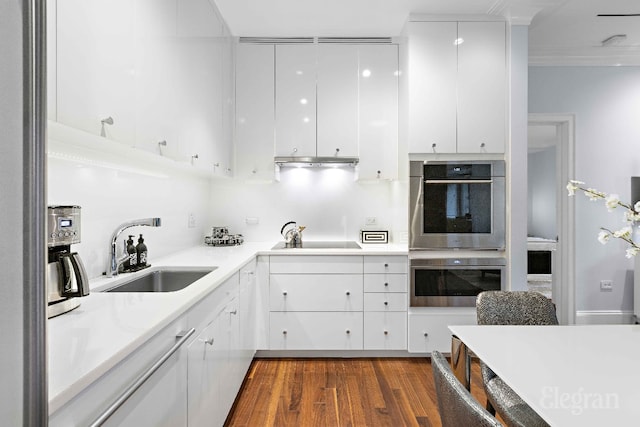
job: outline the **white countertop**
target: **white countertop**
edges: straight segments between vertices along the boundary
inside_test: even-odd
[[[48,320],[48,330],[49,414],[53,413],[84,389],[212,291],[257,255],[404,255],[408,253],[406,244],[363,244],[361,249],[295,249],[271,250],[275,242],[247,243],[240,246],[222,247],[199,246],[161,258],[151,260],[152,269],[160,267],[217,267],[217,269],[181,291],[162,293],[104,293],[100,291],[148,271],[122,274],[114,278],[97,278],[90,281],[91,294],[81,299],[80,308]]]
[[[640,373],[635,369],[640,351],[640,325],[583,325],[579,326],[449,326],[450,331],[457,336],[551,426],[622,426],[637,425],[640,418]]]

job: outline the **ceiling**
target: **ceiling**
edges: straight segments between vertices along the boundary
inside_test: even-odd
[[[234,36],[273,37],[328,36],[354,37],[399,36],[409,15],[439,15],[433,18],[447,18],[453,15],[471,15],[503,17],[514,24],[529,25],[529,62],[533,65],[640,65],[640,16],[630,17],[597,17],[598,14],[621,14],[640,13],[640,3],[636,0],[214,0]],[[626,34],[626,39],[605,47],[601,45],[603,40],[617,34]]]

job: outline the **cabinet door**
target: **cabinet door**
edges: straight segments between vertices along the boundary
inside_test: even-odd
[[[240,332],[241,342],[241,352],[239,356],[246,372],[257,349],[257,332],[257,313],[258,309],[257,300],[257,263],[255,259],[240,269],[239,311]]]
[[[276,125],[275,134],[277,156],[316,156],[316,86],[317,48],[315,44],[302,44],[300,45],[276,45],[276,67],[275,108]]]
[[[456,22],[409,22],[409,153],[456,153],[456,120],[457,62],[457,49],[454,43],[458,36]]]
[[[504,153],[506,134],[506,28],[504,22],[459,22],[458,27],[458,38],[465,40],[458,47],[458,153]]]
[[[451,333],[447,325],[471,325],[476,324],[476,318],[475,309],[471,312],[463,313],[459,314],[453,313],[440,314],[436,312],[432,313],[409,313],[409,327],[408,352],[430,353],[435,350],[442,352],[451,352]]]
[[[236,74],[236,176],[244,178],[273,179],[274,169],[274,130],[275,126],[274,117],[274,45],[241,44],[237,45]]]
[[[223,309],[217,312],[212,320],[188,347],[188,412],[189,426],[223,425],[227,414],[225,407],[226,400],[222,396],[227,394],[223,381],[229,370],[227,365],[229,349],[228,335],[225,330],[225,310]]]
[[[111,116],[114,120],[114,125],[105,127],[106,135],[113,140],[133,144],[135,133],[135,92],[136,77],[135,72],[136,60],[135,43],[134,2],[126,0],[96,0],[92,1],[78,0],[66,0],[57,2],[57,120],[66,125],[98,135],[101,130],[101,120]]]
[[[366,312],[364,315],[364,350],[405,350],[407,347],[407,316],[406,312]]]
[[[359,179],[396,179],[398,172],[398,47],[394,45],[365,45],[358,48],[359,57],[358,84],[359,95],[358,100],[358,112],[359,164]]]
[[[329,44],[318,44],[317,98],[317,155],[327,157],[340,156],[354,157],[358,155],[358,45]]]
[[[270,350],[363,350],[363,312],[271,312],[270,317]]]

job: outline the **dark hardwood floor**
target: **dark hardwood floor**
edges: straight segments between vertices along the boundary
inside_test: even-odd
[[[232,426],[441,426],[430,362],[429,358],[390,358],[332,359],[255,359],[225,425]],[[472,395],[484,405],[486,399],[482,389],[479,365],[475,360],[472,365]]]

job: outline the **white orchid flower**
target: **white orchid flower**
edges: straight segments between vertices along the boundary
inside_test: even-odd
[[[630,258],[634,257],[640,252],[640,248],[634,246],[629,248],[626,251],[626,258]]]
[[[632,228],[629,226],[625,227],[623,227],[623,228],[614,232],[613,235],[614,237],[619,238],[626,239],[631,237],[632,232]]]
[[[593,188],[588,188],[585,192],[585,196],[589,197],[590,201],[596,201],[600,199],[605,198],[606,195]]]
[[[598,241],[602,244],[604,245],[605,244],[610,240],[611,234],[603,230],[599,232],[598,237]]]
[[[607,209],[611,212],[617,207],[620,201],[619,195],[615,194],[610,194],[610,195],[606,197],[605,202]]]
[[[634,211],[638,213],[640,213],[640,201],[639,201],[635,203],[634,207]]]

